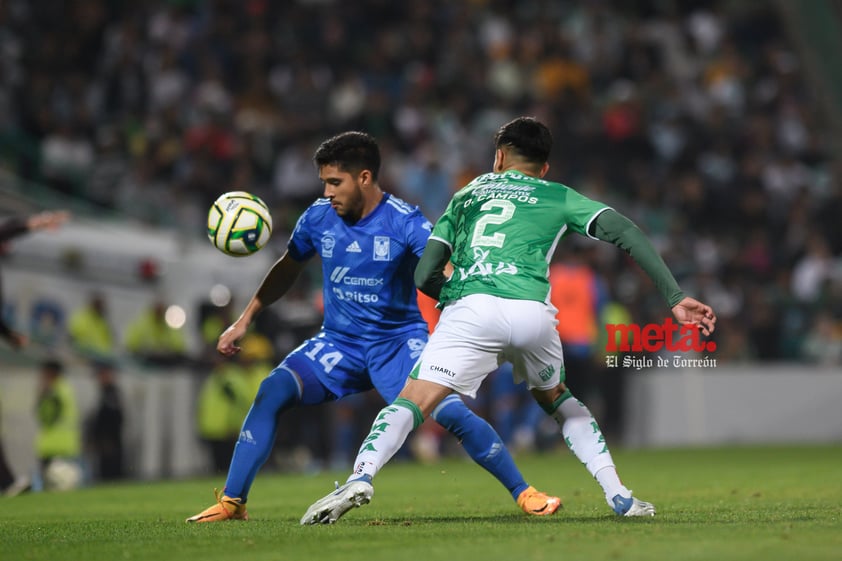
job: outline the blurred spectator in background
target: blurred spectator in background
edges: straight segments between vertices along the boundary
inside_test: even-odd
[[[256,395],[262,381],[265,377],[275,367],[275,352],[270,340],[265,336],[256,332],[251,332],[244,337],[240,344],[241,349],[238,358],[243,368],[243,373],[250,392],[249,401],[253,400]]]
[[[32,342],[53,351],[57,350],[66,340],[65,310],[63,306],[58,302],[48,298],[43,298],[34,301],[30,315],[30,337]]]
[[[596,345],[602,328],[599,324],[601,310],[607,296],[607,287],[604,281],[589,264],[589,250],[579,242],[570,244],[568,248],[557,254],[549,269],[549,280],[551,285],[550,300],[552,304],[558,311],[556,317],[558,323],[556,327],[565,352],[564,363],[567,379],[571,386],[576,387],[583,400],[595,403],[594,407],[601,409],[601,398],[598,394],[599,389],[595,375],[596,371],[595,354],[597,350]]]
[[[57,229],[71,217],[67,211],[48,211],[25,217],[6,218],[0,225],[0,255],[5,253],[9,240],[29,232],[45,229]],[[0,438],[0,494],[11,496],[19,494],[30,487],[30,478],[26,475],[15,477],[6,459],[2,439]],[[18,349],[27,344],[28,340],[26,336],[12,329],[6,322],[4,316],[2,279],[0,275],[0,336],[10,344],[14,349]],[[0,437],[2,436],[2,423],[0,423]],[[2,411],[0,407],[0,420],[2,420]]]
[[[43,176],[48,185],[63,193],[79,195],[85,193],[90,172],[93,166],[96,155],[93,144],[80,123],[74,123],[65,121],[57,124],[55,128],[44,137],[41,145],[42,167]]]
[[[0,82],[0,162],[24,180],[43,182],[149,223],[200,233],[207,201],[225,190],[245,188],[270,201],[278,230],[289,232],[302,208],[318,195],[318,184],[310,177],[313,140],[355,128],[378,136],[385,154],[383,174],[400,194],[434,218],[451,191],[487,165],[486,139],[500,121],[531,113],[564,133],[551,165],[565,182],[583,186],[584,194],[616,205],[634,201],[633,217],[651,235],[684,284],[694,270],[728,280],[726,291],[739,296],[733,315],[750,314],[753,294],[784,272],[793,272],[783,289],[809,306],[842,256],[842,166],[834,165],[832,121],[820,113],[822,94],[810,80],[787,34],[810,32],[783,24],[776,3],[706,2],[447,2],[443,0],[405,0],[399,9],[385,7],[383,1],[258,3],[149,1],[141,4],[90,0],[81,11],[76,3],[59,3],[50,10],[36,10],[24,2],[3,3],[1,67],[7,80]],[[777,288],[744,334],[758,360],[796,358],[790,350],[767,348],[761,339],[786,312]],[[630,305],[639,319],[661,320],[652,287],[640,282]],[[624,275],[621,258],[600,263],[600,271],[612,285]],[[809,307],[802,318],[809,322],[816,310]],[[696,258],[702,267],[685,267]],[[71,31],[62,22],[78,22]],[[737,348],[723,339],[722,348]]]
[[[82,307],[72,312],[68,321],[68,333],[72,347],[83,356],[93,360],[113,358],[116,354],[115,339],[114,333],[108,317],[108,312],[105,297],[101,292],[91,292],[87,303]]]
[[[181,364],[187,359],[187,343],[185,335],[182,329],[172,326],[167,322],[166,315],[167,307],[165,302],[157,298],[149,307],[141,311],[127,326],[124,344],[126,350],[130,356],[144,365],[154,367],[171,366]]]
[[[434,220],[443,213],[452,194],[455,179],[449,171],[444,167],[436,147],[431,144],[423,144],[418,150],[417,156],[409,159],[402,172],[399,182],[396,186],[406,201],[420,206],[424,214]]]
[[[560,441],[557,429],[546,435],[541,430],[541,425],[546,416],[525,389],[525,383],[515,384],[512,363],[506,362],[488,376],[489,386],[485,395],[478,396],[489,411],[488,417],[506,444],[516,451],[529,451],[548,448]]]
[[[816,317],[803,342],[803,355],[809,361],[824,366],[842,366],[842,326],[830,313],[820,312]]]
[[[601,352],[594,355],[594,369],[601,399],[603,404],[603,409],[600,421],[600,426],[608,441],[615,437],[618,441],[622,437],[626,403],[625,394],[627,381],[628,369],[623,363],[621,351],[603,352],[609,342],[607,329],[601,327],[596,345]],[[598,320],[599,326],[614,325],[631,325],[633,321],[633,316],[628,306],[618,299],[613,299],[605,302],[601,309]],[[623,345],[622,334],[616,331],[614,343],[618,349]],[[631,332],[625,342],[631,344]],[[611,357],[616,357],[616,362],[611,361]]]
[[[243,365],[237,359],[225,361],[218,357],[217,364],[201,386],[197,404],[197,423],[199,436],[206,445],[211,459],[211,463],[214,473],[223,473],[227,472],[234,447],[240,434],[241,426],[254,398],[253,387],[248,383]]]
[[[117,381],[115,364],[108,361],[96,361],[91,364],[98,390],[98,401],[88,421],[88,429],[87,433],[88,447],[93,457],[94,471],[93,476],[100,481],[120,479],[125,476],[124,463],[124,446],[123,435],[124,413],[121,393]]]
[[[0,256],[7,251],[7,242],[14,238],[27,233],[43,229],[54,230],[58,228],[70,218],[70,213],[66,211],[48,211],[25,217],[6,218],[0,225]],[[19,348],[28,342],[27,337],[13,330],[6,324],[3,312],[2,285],[0,283],[0,336],[8,342],[13,348]]]
[[[216,353],[215,347],[218,336],[232,321],[233,308],[230,293],[225,292],[228,299],[224,305],[217,305],[209,301],[200,303],[196,317],[198,322],[197,328],[199,333],[200,343],[200,349],[197,362],[203,364],[207,361],[208,370],[214,363]]]
[[[65,490],[78,486],[82,479],[79,463],[82,441],[78,404],[73,389],[63,375],[64,367],[60,360],[48,359],[41,363],[40,370],[39,388],[36,405],[36,417],[38,428],[35,443],[35,448],[45,489]]]

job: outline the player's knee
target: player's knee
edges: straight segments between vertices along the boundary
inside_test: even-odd
[[[301,392],[300,385],[297,378],[294,373],[283,366],[279,366],[272,371],[260,384],[255,401],[256,405],[263,402],[268,401],[276,403],[279,408],[296,402],[300,399]]]
[[[569,396],[569,390],[561,383],[554,387],[547,389],[542,389],[534,388],[530,390],[533,396],[540,406],[546,409],[555,405],[557,406],[558,402]]]

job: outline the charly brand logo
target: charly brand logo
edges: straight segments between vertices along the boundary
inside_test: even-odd
[[[663,350],[679,353],[693,352],[697,353],[714,352],[717,346],[715,341],[704,341],[699,327],[693,324],[683,325],[676,324],[671,318],[665,318],[663,324],[606,324],[607,341],[606,346],[606,366],[611,367],[624,367],[637,369],[661,367],[700,367],[707,368],[716,366],[716,359],[706,355],[700,358],[690,358],[677,354],[671,357],[627,356],[620,357],[617,353],[632,352],[638,353],[643,352],[655,353]]]
[[[430,365],[430,370],[434,372],[438,372],[452,378],[455,377],[455,373],[451,370],[445,367],[437,365]]]

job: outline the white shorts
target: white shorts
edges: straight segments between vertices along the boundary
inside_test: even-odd
[[[412,378],[430,381],[449,387],[462,394],[474,397],[484,378],[506,360],[512,362],[515,383],[525,380],[529,389],[550,389],[564,380],[562,347],[556,328],[556,308],[542,302],[506,299],[483,294],[468,295],[445,308],[431,337],[411,374]]]

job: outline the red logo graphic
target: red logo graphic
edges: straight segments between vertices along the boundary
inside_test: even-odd
[[[716,343],[712,341],[703,341],[700,331],[696,325],[679,325],[673,322],[672,318],[665,318],[663,325],[655,324],[647,324],[642,326],[635,324],[606,324],[607,337],[606,352],[629,351],[638,352],[642,351],[655,352],[665,349],[669,351],[682,351],[711,352],[716,350]]]

